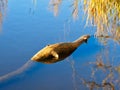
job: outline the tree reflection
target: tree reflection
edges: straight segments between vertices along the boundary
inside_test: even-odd
[[[8,1],[9,0],[0,0],[0,29],[2,24],[2,19],[5,14],[6,9]]]

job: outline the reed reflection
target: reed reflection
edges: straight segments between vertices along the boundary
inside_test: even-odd
[[[0,0],[0,31],[1,29],[2,21],[6,11],[8,0]]]
[[[37,0],[32,0],[32,5],[29,9],[29,13],[30,15],[34,15],[36,10],[37,4]]]
[[[49,4],[50,10],[54,12],[54,16],[57,16],[58,14],[59,9],[60,5],[62,2],[62,0],[50,0]]]
[[[109,36],[114,40],[120,42],[119,39],[120,41],[120,27],[119,29],[120,25],[120,4],[119,0],[112,0],[114,1],[108,0],[83,0],[83,2],[82,4],[84,11],[85,16],[87,16],[86,25],[87,26],[95,26],[97,28],[95,34],[95,35],[99,37],[100,36],[104,37]],[[70,5],[72,8],[72,13],[71,13],[74,19],[78,19],[80,11],[80,8],[79,7],[81,3],[79,2],[82,2],[81,0],[73,0],[72,2],[72,6]],[[50,4],[52,8],[52,12],[53,11],[55,16],[59,15],[58,14],[60,4],[64,1],[61,0],[50,0]]]
[[[78,90],[83,88],[85,89],[94,90],[98,89],[96,90],[116,90],[120,88],[120,73],[119,56],[117,55],[113,56],[113,58],[110,58],[110,52],[109,54],[110,50],[109,47],[105,48],[97,55],[96,56],[96,60],[95,60],[91,62],[90,61],[84,65],[83,64],[81,68],[80,68],[77,66],[76,65],[75,60],[69,60],[70,64],[72,68],[73,76],[72,74],[75,84],[77,84],[73,86],[75,86],[75,90]],[[84,72],[83,73],[83,68],[85,68]],[[117,63],[117,64],[115,63],[116,61]]]
[[[120,26],[118,26],[116,30],[116,31],[111,32],[114,34],[110,35],[105,35],[107,36],[102,35],[98,36],[99,41],[105,45],[107,44],[108,40],[111,40],[109,39],[113,40],[119,44],[120,44]]]

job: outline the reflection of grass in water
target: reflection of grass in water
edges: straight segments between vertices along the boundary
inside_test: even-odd
[[[118,60],[117,64],[119,65],[116,65],[115,61],[120,59],[119,58],[116,54],[113,58],[110,58],[109,55],[110,53],[109,48],[105,48],[98,56],[97,54],[96,60],[93,62],[89,62],[81,67],[81,70],[80,68],[78,69],[79,66],[74,66],[78,63],[75,64],[75,62],[71,61],[71,63],[70,63],[72,68],[73,74],[74,81],[75,80],[80,82],[77,82],[74,84],[78,84],[76,86],[80,85],[79,86],[80,90],[82,86],[83,89],[84,88],[88,88],[90,90],[97,90],[95,89],[102,90],[117,90],[117,88],[120,88],[120,77],[119,79],[120,72],[120,68],[119,63],[120,63]],[[75,90],[79,90],[78,87],[76,87],[77,89]],[[84,74],[87,72],[87,75]],[[87,70],[82,69],[84,68]],[[113,53],[115,53],[114,51]],[[88,72],[89,70],[89,74]]]
[[[118,42],[119,44],[120,42],[120,1],[118,0],[84,0],[84,11],[86,15],[87,13],[87,18],[86,25],[90,25],[88,24],[95,26],[97,26],[97,29],[95,35],[97,36],[101,36],[105,38],[107,37],[105,36],[110,36],[108,37]],[[73,12],[72,14],[74,18],[77,18],[78,17],[79,9],[78,11],[79,7],[79,4],[80,0],[74,0],[73,5]]]
[[[29,8],[29,12],[31,15],[35,15],[34,14],[36,10],[37,4],[37,0],[32,0],[32,7]]]
[[[100,40],[102,37],[102,41],[105,38],[109,39],[113,39],[119,43],[120,43],[120,25],[119,27],[120,19],[120,1],[118,0],[84,0],[84,10],[86,15],[87,13],[87,20],[86,24],[91,24],[89,25],[97,26],[96,35],[99,36]],[[111,62],[111,58],[106,58],[110,56],[109,55],[105,55],[101,54],[97,57],[95,62],[89,62],[89,63],[86,68],[88,69],[92,68],[91,72],[88,76],[89,79],[87,79],[83,76],[82,78],[80,74],[79,73],[81,72],[77,72],[77,71],[74,65],[76,64],[73,62],[70,63],[72,68],[73,73],[72,78],[73,76],[73,80],[79,79],[80,83],[86,87],[88,87],[90,90],[97,89],[113,90],[116,88],[120,88],[120,77],[119,79],[120,66],[115,64],[115,65]],[[59,7],[62,2],[62,0],[51,0],[50,3],[50,5],[53,7],[51,8],[53,11],[55,16],[59,15],[58,14]],[[79,16],[79,6],[80,0],[73,0],[73,5],[72,3],[73,10],[72,15],[74,19],[77,19]],[[75,85],[75,88],[75,90],[79,89]],[[75,84],[77,83],[74,80],[74,82],[74,84]],[[96,79],[101,79],[100,81]],[[115,57],[114,60],[112,61],[115,61]],[[103,52],[106,53],[106,52],[107,51]]]
[[[49,7],[50,5],[50,10],[53,11],[55,17],[56,15],[57,17],[59,10],[59,8],[63,0],[50,0]],[[74,0],[72,5],[73,9],[72,14],[73,18],[76,19],[78,18],[79,6],[79,1],[81,0]]]
[[[92,25],[97,27],[97,29],[95,35],[100,36],[110,36],[110,38],[115,40],[116,41],[120,42],[120,1],[118,0],[83,0],[84,11],[86,16],[87,13],[87,18],[86,25]],[[72,3],[72,9],[73,7],[72,15],[74,19],[77,19],[79,16],[79,9],[80,1],[82,1],[82,0],[73,0]],[[54,13],[55,16],[59,15],[58,14],[59,7],[62,2],[62,0],[50,0],[50,4],[52,8],[51,9]]]
[[[73,4],[72,7],[73,5],[73,10],[72,15],[74,19],[77,19],[78,18],[79,6],[79,0],[74,0]]]
[[[0,12],[0,26],[1,28],[2,20],[2,14]]]
[[[63,0],[50,0],[49,6],[50,4],[50,10],[54,12],[54,16],[57,16],[58,14],[59,7],[62,1]]]
[[[0,28],[1,30],[2,20],[2,19],[5,14],[6,9],[8,1],[9,0],[0,0]]]

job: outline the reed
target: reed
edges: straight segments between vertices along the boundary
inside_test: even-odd
[[[96,30],[95,35],[98,36],[104,36],[102,37],[111,36],[109,37],[115,40],[115,41],[120,39],[120,1],[118,0],[72,0],[72,15],[74,20],[78,19],[79,15],[80,5],[82,2],[84,13],[87,16],[86,21],[86,26],[91,25],[96,27]],[[63,0],[50,0],[50,3],[51,9],[54,13],[55,16],[57,16],[59,11],[59,8]]]
[[[120,38],[119,30],[120,32],[119,26],[120,28],[120,1],[118,0],[84,0],[84,11],[86,15],[87,13],[87,20],[86,24],[90,24],[97,27],[96,33],[94,33],[98,36],[103,35],[103,36],[108,35],[112,36],[114,38],[118,39],[119,36]]]

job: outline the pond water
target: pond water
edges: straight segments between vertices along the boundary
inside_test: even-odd
[[[101,89],[109,88],[114,90],[114,89],[118,90],[120,83],[120,77],[119,79],[120,70],[119,63],[120,63],[119,59],[120,47],[118,43],[110,39],[98,38],[94,38],[95,29],[97,28],[89,26],[85,27],[86,20],[83,13],[82,6],[80,11],[78,20],[74,20],[71,14],[73,9],[69,6],[73,3],[70,1],[63,1],[58,12],[58,16],[55,16],[50,8],[49,4],[49,0],[4,0],[0,0],[1,10],[2,16],[0,22],[1,22],[0,41],[0,90],[78,90]],[[64,42],[73,41],[81,36],[86,34],[90,34],[91,36],[87,44],[83,44],[71,55],[67,58],[59,62],[51,64],[45,64],[36,62],[32,62],[29,66],[29,61],[32,56],[46,45],[60,42]],[[19,69],[16,74],[12,71],[14,71],[20,68],[24,65],[26,65],[26,61],[28,66],[23,68],[19,71]],[[9,72],[13,72],[14,75],[10,75]],[[5,1],[3,6],[1,5],[3,1]],[[4,79],[1,78],[5,75]]]

